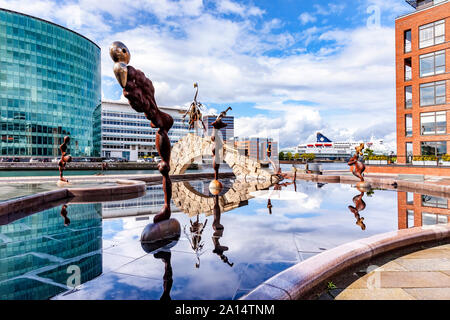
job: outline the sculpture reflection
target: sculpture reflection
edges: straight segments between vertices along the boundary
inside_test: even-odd
[[[200,223],[199,219],[199,215],[197,215],[197,217],[196,221],[192,222],[192,220],[190,220],[190,237],[187,233],[186,230],[186,226],[184,227],[184,231],[188,240],[189,240],[191,247],[196,255],[197,261],[195,265],[196,269],[200,267],[200,258],[204,246],[204,242],[202,240],[202,234],[207,224],[207,218],[204,223]]]
[[[170,293],[173,283],[173,275],[171,263],[171,253],[170,249],[176,245],[180,237],[181,228],[179,222],[174,219],[170,219],[157,223],[147,225],[144,229],[141,236],[141,245],[144,251],[148,253],[152,253],[156,259],[160,259],[164,263],[165,269],[163,277],[163,293],[160,300],[171,300]]]
[[[363,231],[366,230],[366,226],[364,223],[364,217],[361,217],[360,214],[361,211],[365,210],[366,206],[366,204],[363,200],[363,196],[365,195],[365,192],[361,190],[359,195],[356,195],[353,199],[354,206],[348,206],[349,210],[353,213],[357,221],[356,220],[356,225],[360,226]]]
[[[61,158],[59,162],[58,163],[60,175],[60,181],[68,183],[69,181],[65,178],[63,177],[63,173],[65,169],[67,163],[69,163],[73,160],[71,156],[67,154],[68,145],[70,141],[70,137],[65,135],[63,143],[61,144],[59,148],[61,152]]]
[[[217,254],[221,259],[225,263],[231,267],[233,267],[234,263],[230,263],[228,257],[223,253],[230,249],[226,246],[222,246],[219,241],[223,234],[224,230],[224,226],[220,222],[221,216],[221,212],[219,202],[219,197],[217,194],[215,197],[214,213],[214,217],[213,226],[214,231],[212,239],[214,246],[213,253]]]
[[[65,203],[61,208],[60,215],[63,217],[64,221],[64,226],[69,226],[71,222],[69,218],[68,219],[68,214],[67,209],[68,207]]]

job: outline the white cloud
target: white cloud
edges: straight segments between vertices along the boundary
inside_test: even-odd
[[[299,17],[299,19],[302,24],[303,25],[307,25],[305,24],[316,22],[317,20],[317,18],[311,14],[306,12],[303,12]]]
[[[279,130],[283,145],[292,145],[305,140],[319,130],[335,139],[353,136],[357,139],[373,131],[389,139],[395,137],[395,100],[394,29],[383,27],[372,30],[361,28],[348,30],[314,26],[300,32],[278,31],[284,23],[277,19],[266,21],[257,20],[265,13],[262,9],[229,0],[217,2],[215,8],[206,9],[201,0],[137,0],[131,3],[121,0],[99,1],[95,2],[84,0],[61,3],[48,0],[36,1],[0,0],[0,6],[38,16],[68,26],[98,42],[102,49],[102,71],[104,80],[102,89],[109,89],[114,82],[114,91],[121,90],[115,82],[108,50],[109,44],[117,39],[123,41],[131,50],[131,64],[140,69],[155,83],[157,104],[168,106],[187,105],[193,100],[192,82],[200,82],[200,102],[228,103],[253,102],[257,107],[253,116],[236,119],[236,132],[246,135],[260,134],[266,128]],[[342,10],[342,6],[331,5],[326,7],[316,6],[312,16],[335,14]],[[287,100],[314,102],[314,107],[302,103],[286,106],[282,102]],[[152,13],[160,23],[152,23],[141,16],[146,13]],[[269,56],[265,53],[273,49],[284,53],[278,56]],[[314,53],[305,49],[311,44],[322,49]],[[225,13],[239,16],[239,20],[227,18]],[[375,0],[364,4],[383,3]],[[235,110],[236,114],[245,110]]]

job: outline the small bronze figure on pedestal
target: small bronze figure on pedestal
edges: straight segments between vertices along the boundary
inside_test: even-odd
[[[370,189],[370,184],[364,181],[364,172],[366,168],[364,164],[360,159],[363,155],[362,151],[365,147],[365,146],[363,142],[360,146],[355,148],[356,152],[354,156],[349,160],[348,165],[351,166],[353,175],[360,179],[360,182],[357,183],[357,187],[365,189]]]
[[[220,129],[224,128],[228,125],[221,120],[225,117],[228,111],[233,110],[229,106],[225,111],[221,112],[214,122],[212,124],[213,128],[213,132],[211,136],[211,140],[214,144],[213,146],[212,153],[214,173],[214,180],[210,183],[209,187],[210,191],[213,195],[219,195],[223,188],[222,184],[219,180],[219,175],[220,161],[219,156],[217,153],[222,146],[222,141],[219,135]]]
[[[189,130],[194,129],[197,122],[201,122],[204,132],[206,132],[206,128],[202,118],[203,118],[201,111],[203,107],[201,103],[197,101],[198,91],[198,83],[194,83],[194,88],[196,88],[196,92],[194,97],[194,101],[191,104],[188,110],[183,116],[183,122],[185,121],[185,117],[189,114]]]
[[[63,171],[65,170],[66,164],[71,162],[73,158],[69,155],[67,155],[67,151],[68,145],[70,141],[70,137],[65,135],[63,143],[59,146],[61,153],[61,158],[58,164],[59,168],[60,176],[60,181],[68,183],[69,181],[63,177]]]
[[[171,215],[170,202],[172,194],[172,184],[169,176],[170,166],[171,145],[168,133],[172,127],[174,122],[173,118],[168,114],[161,111],[157,106],[154,94],[155,90],[151,80],[145,77],[143,72],[134,68],[128,64],[130,60],[130,53],[127,47],[121,42],[114,42],[110,48],[110,55],[115,63],[114,68],[114,72],[117,79],[123,90],[124,97],[127,98],[132,108],[141,114],[142,111],[151,123],[152,128],[157,128],[156,139],[156,148],[162,160],[158,163],[158,168],[163,177],[164,205],[161,211],[154,218],[154,223],[169,219]]]

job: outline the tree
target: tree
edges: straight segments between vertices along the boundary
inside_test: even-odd
[[[292,160],[293,156],[291,152],[288,152],[287,155],[287,157],[289,161]]]
[[[310,161],[314,161],[316,157],[314,154],[302,154],[301,157],[303,160]]]
[[[279,160],[285,160],[285,156],[284,152],[280,152],[279,155]]]
[[[297,153],[294,155],[294,159],[297,160],[301,159],[300,158],[300,154],[298,153]]]

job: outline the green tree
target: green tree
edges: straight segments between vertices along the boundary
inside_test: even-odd
[[[300,158],[300,154],[298,153],[297,153],[294,155],[294,159],[297,160],[301,159]]]
[[[289,161],[292,160],[293,156],[291,152],[288,152],[287,155],[287,157]]]
[[[285,160],[285,156],[284,152],[280,152],[279,155],[279,160]]]

